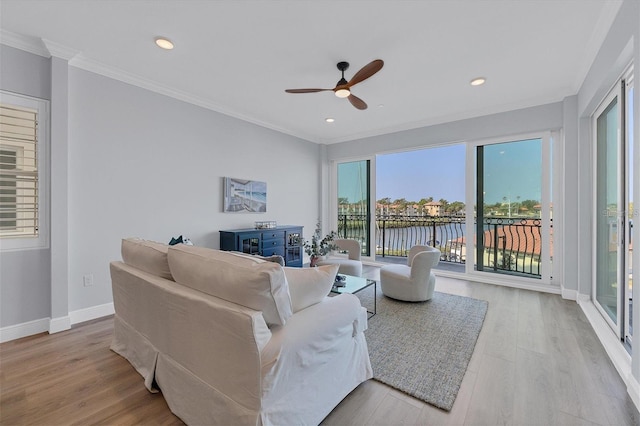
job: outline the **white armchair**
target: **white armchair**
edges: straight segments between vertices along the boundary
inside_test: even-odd
[[[347,251],[347,255],[340,254],[334,255],[329,255],[328,257],[317,262],[318,265],[339,265],[338,273],[340,273],[360,277],[362,274],[361,249],[359,241],[352,239],[337,239],[333,241],[341,251]]]
[[[406,301],[425,301],[432,298],[435,287],[435,276],[431,270],[435,266],[439,263],[441,253],[438,249],[428,246],[413,246],[409,252],[407,265],[386,265],[380,268],[380,279],[381,289],[384,295],[396,299]]]

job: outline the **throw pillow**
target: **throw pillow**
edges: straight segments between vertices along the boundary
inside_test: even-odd
[[[166,279],[173,280],[173,278],[169,268],[167,252],[168,252],[168,245],[152,241],[145,240],[137,238],[128,238],[122,240],[121,249],[121,253],[124,263],[142,270],[146,272]]]
[[[168,262],[172,275],[177,283],[252,309],[261,311],[265,320],[268,325],[284,325],[286,321],[292,314],[287,282],[282,268],[278,265],[255,258],[244,256],[240,256],[235,253],[201,247],[180,244],[169,247],[168,252]]]
[[[339,265],[325,265],[312,268],[304,268],[284,267],[285,274],[289,287],[289,291],[292,305],[292,309],[294,313],[320,302],[329,294],[335,279]]]

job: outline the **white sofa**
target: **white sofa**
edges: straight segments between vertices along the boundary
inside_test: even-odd
[[[338,267],[306,268],[288,268],[235,253],[182,245],[170,246],[137,239],[127,239],[122,242],[122,260],[110,264],[115,311],[113,350],[128,360],[143,377],[145,385],[152,392],[161,390],[172,412],[188,424],[263,425],[316,425],[360,383],[373,377],[364,332],[367,326],[367,313],[355,296],[348,294],[326,298]]]

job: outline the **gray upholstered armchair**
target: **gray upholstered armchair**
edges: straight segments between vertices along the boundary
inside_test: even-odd
[[[431,269],[438,264],[441,252],[437,249],[429,246],[413,246],[409,252],[407,265],[386,265],[380,268],[380,279],[381,289],[384,295],[396,299],[406,301],[425,301],[431,299],[433,295],[435,287],[435,276]]]
[[[318,265],[339,265],[338,273],[361,277],[362,273],[361,248],[359,241],[352,239],[337,239],[333,241],[338,247],[340,251],[346,251],[347,255],[340,254],[336,255],[331,255],[317,262]]]

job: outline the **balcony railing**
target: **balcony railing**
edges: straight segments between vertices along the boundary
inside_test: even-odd
[[[465,216],[375,216],[375,255],[383,257],[406,257],[411,247],[415,245],[428,245],[438,248],[441,252],[441,261],[453,264],[464,264],[467,260],[465,226]],[[541,261],[540,257],[542,244],[541,221],[536,218],[519,218],[491,217],[484,220],[482,237],[484,245],[482,262],[476,262],[476,268],[503,273],[520,274],[537,277],[541,276],[540,265]],[[366,242],[367,224],[366,215],[358,214],[339,214],[338,233],[341,238],[349,238],[359,240],[363,246],[363,253],[366,253]],[[474,247],[477,240],[474,236]]]

